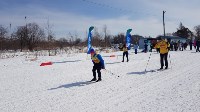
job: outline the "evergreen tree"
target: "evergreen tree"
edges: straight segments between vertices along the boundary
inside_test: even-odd
[[[183,25],[181,22],[178,29],[177,27],[177,32],[176,32],[172,35],[182,37],[188,39],[189,37],[190,39],[193,34],[190,30],[188,30],[190,29],[184,26]]]

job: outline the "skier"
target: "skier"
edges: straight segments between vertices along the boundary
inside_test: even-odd
[[[161,41],[158,41],[155,46],[154,48],[156,49],[157,53],[161,52],[160,51],[160,47],[159,49],[158,43]]]
[[[168,69],[168,60],[167,59],[170,45],[167,41],[163,40],[165,39],[163,37],[162,39],[158,44],[159,49],[160,47],[160,60],[161,68],[159,69],[163,69],[164,63],[164,59],[165,61],[165,69]]]
[[[102,80],[101,77],[101,71],[99,70],[104,69],[105,69],[104,61],[99,53],[98,55],[92,47],[90,51],[92,61],[94,65],[92,70],[93,74],[93,79],[90,81],[96,81],[97,82]],[[96,70],[98,74],[98,80],[96,80]]]
[[[190,50],[192,50],[192,46],[193,44],[191,39],[189,43],[190,47]]]
[[[154,48],[152,43],[150,43],[150,48],[149,52],[152,52],[153,48]]]
[[[147,53],[147,48],[148,50],[147,46],[148,47],[147,43],[145,43],[144,48],[144,53]]]
[[[199,38],[196,42],[196,52],[200,52],[199,48],[200,46],[200,40]]]
[[[126,54],[127,62],[129,61],[128,58],[128,49],[125,43],[123,46],[123,58],[122,62],[124,62],[124,57]]]
[[[135,52],[136,55],[137,53],[138,46],[137,42],[134,46]]]
[[[173,44],[174,46],[174,42],[172,41],[171,40],[170,46],[170,50],[173,51],[174,49]]]
[[[178,45],[177,40],[174,44],[174,48],[176,52],[178,49]]]
[[[196,50],[196,41],[195,39],[193,45]]]

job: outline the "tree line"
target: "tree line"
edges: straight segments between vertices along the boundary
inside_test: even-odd
[[[10,33],[9,34],[8,28],[7,28],[2,25],[0,25],[0,49],[1,51],[6,50],[21,50],[19,51],[27,50],[31,51],[36,50],[50,50],[59,48],[62,49],[65,47],[71,47],[75,46],[82,47],[86,47],[87,45],[87,31],[85,37],[86,38],[81,39],[77,34],[73,35],[70,32],[67,37],[59,38],[58,40],[52,32],[54,32],[48,27],[46,28],[47,32],[48,33],[45,33],[45,29],[41,28],[37,23],[29,23],[23,26],[18,26],[14,32]],[[98,47],[110,47],[114,44],[125,43],[125,36],[127,36],[123,33],[120,33],[116,35],[110,35],[106,25],[104,25],[103,30],[100,34],[98,28],[94,28],[92,40],[92,45]],[[179,36],[188,39],[192,39],[192,37],[199,38],[200,38],[200,25],[195,26],[194,28],[194,32],[192,32],[189,28],[185,27],[181,22],[178,29],[177,27],[177,31],[170,34],[168,33],[167,35]],[[139,35],[132,35],[131,38],[132,38],[132,42],[133,44],[138,43],[139,39],[145,37],[143,37]]]

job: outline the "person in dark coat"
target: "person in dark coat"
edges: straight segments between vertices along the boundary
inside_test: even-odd
[[[196,42],[196,52],[200,52],[199,48],[200,46],[200,40],[199,38]]]
[[[170,50],[173,51],[174,49],[174,44],[173,40],[170,44]]]
[[[147,43],[145,43],[144,48],[144,53],[147,53],[147,48],[148,50],[147,46],[148,47]]]
[[[137,42],[134,46],[135,52],[136,55],[137,53],[138,46]]]
[[[190,47],[190,50],[192,50],[193,43],[191,39],[189,43]]]
[[[124,58],[126,54],[127,62],[129,61],[128,56],[128,49],[125,43],[123,46],[123,58],[122,62],[124,62]]]

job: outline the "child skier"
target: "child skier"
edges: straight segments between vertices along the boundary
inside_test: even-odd
[[[97,82],[102,80],[101,77],[101,71],[99,70],[104,69],[105,69],[104,61],[101,56],[100,54],[96,54],[96,53],[92,47],[90,51],[92,61],[94,65],[92,70],[93,74],[93,79],[90,81],[96,81]],[[98,74],[98,80],[96,80],[96,70]]]

